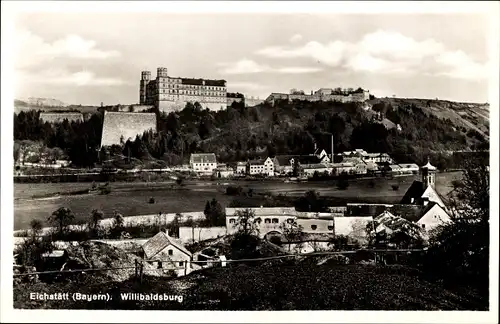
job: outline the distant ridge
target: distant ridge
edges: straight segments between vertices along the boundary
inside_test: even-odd
[[[69,105],[57,99],[49,98],[28,97],[30,98],[24,99],[16,99],[15,102],[17,104],[21,104],[21,106],[24,102],[27,106],[48,107],[66,107]]]

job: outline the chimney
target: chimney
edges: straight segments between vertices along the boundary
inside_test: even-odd
[[[332,132],[331,139],[331,163],[334,163],[334,147],[333,134]]]

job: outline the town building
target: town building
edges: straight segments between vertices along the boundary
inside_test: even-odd
[[[366,237],[365,229],[367,224],[373,220],[372,216],[358,217],[347,217],[331,211],[326,213],[304,212],[300,212],[292,207],[262,207],[258,208],[248,208],[255,214],[255,221],[258,226],[259,234],[260,238],[268,238],[272,236],[282,236],[286,227],[290,224],[294,222],[302,228],[302,232],[306,234],[309,239],[312,238],[318,239],[327,235],[344,235],[364,241]],[[247,208],[225,208],[227,234],[233,234],[238,230],[237,225],[238,212]]]
[[[193,268],[191,263],[192,259],[192,253],[187,250],[179,241],[173,238],[163,231],[162,230],[143,244],[142,248],[146,261],[155,265],[158,269],[173,270],[179,276],[186,275],[191,272]]]
[[[350,89],[340,89],[322,88],[309,95],[304,93],[303,91],[299,91],[292,89],[289,94],[281,93],[271,93],[264,101],[274,106],[277,102],[285,100],[290,102],[295,100],[312,101],[326,101],[349,102],[363,102],[369,99],[370,94],[368,90],[364,90],[360,88],[356,90]]]
[[[227,166],[218,166],[214,171],[214,175],[218,178],[228,178],[233,177],[235,173],[233,168],[231,168]]]
[[[243,162],[241,161],[236,163],[236,175],[241,176],[246,174],[247,170],[247,162]]]
[[[268,157],[264,160],[256,160],[248,161],[247,168],[247,170],[248,174],[253,175],[261,175],[274,176],[274,163],[272,159]]]
[[[206,174],[212,174],[217,167],[217,161],[215,153],[194,153],[191,154],[189,163],[191,168],[194,172]]]
[[[158,67],[156,79],[151,79],[151,71],[142,71],[140,83],[140,105],[153,105],[161,112],[167,113],[184,109],[188,102],[193,103],[198,102],[202,108],[217,111],[222,110],[227,108],[227,89],[225,80],[198,79],[192,78],[175,77],[169,76],[167,68],[162,67]]]
[[[121,145],[125,143],[129,140],[134,141],[137,135],[142,136],[147,131],[151,130],[155,132],[157,128],[157,117],[155,113],[141,113],[119,112],[104,111],[104,116],[101,142],[101,146]]]

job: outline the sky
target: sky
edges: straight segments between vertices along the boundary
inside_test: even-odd
[[[69,104],[96,105],[130,104],[138,102],[141,70],[150,70],[155,77],[157,67],[166,67],[170,76],[227,80],[228,91],[264,99],[272,92],[289,92],[292,87],[309,93],[322,87],[361,87],[378,97],[386,96],[432,98],[483,103],[488,101],[488,75],[491,61],[488,55],[488,19],[478,14],[255,14],[117,13],[23,13],[15,18],[15,98],[41,97],[58,99]]]

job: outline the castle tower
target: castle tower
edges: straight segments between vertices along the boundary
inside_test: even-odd
[[[428,160],[427,164],[421,167],[422,177],[422,182],[423,184],[426,189],[429,185],[430,186],[435,189],[435,178],[437,170],[437,168],[431,165],[429,159]]]
[[[147,86],[151,80],[151,72],[149,71],[143,71],[141,72],[140,89],[140,104],[142,105],[146,104],[147,100]]]
[[[168,69],[163,67],[158,67],[157,70],[157,78],[167,78],[168,76]]]

